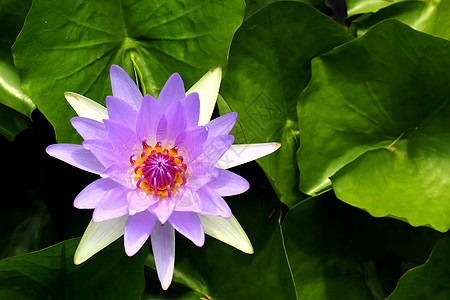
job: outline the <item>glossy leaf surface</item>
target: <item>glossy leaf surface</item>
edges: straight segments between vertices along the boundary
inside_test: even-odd
[[[440,231],[446,231],[450,226],[450,199],[448,193],[450,182],[448,170],[450,166],[450,128],[448,118],[450,111],[449,93],[450,67],[450,42],[415,31],[397,21],[386,21],[376,26],[363,37],[334,50],[314,60],[312,81],[299,100],[299,111],[301,147],[297,157],[301,174],[300,187],[303,192],[313,195],[330,186],[328,176],[332,178],[334,188],[338,197],[345,202],[366,210],[375,216],[392,216],[406,221],[415,226],[428,225]]]

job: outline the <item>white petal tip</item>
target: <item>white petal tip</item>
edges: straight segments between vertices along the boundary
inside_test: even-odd
[[[204,228],[205,233],[223,242],[232,246],[245,253],[249,254],[253,254],[254,252],[252,245],[248,237],[234,216],[228,219],[223,218],[215,216],[199,215],[201,221]]]
[[[220,72],[220,76],[222,72],[222,69],[220,63],[219,65],[217,65],[210,70],[211,73],[218,72]]]
[[[186,95],[195,92],[199,93],[200,103],[200,110],[199,121],[198,125],[202,126],[206,124],[210,121],[218,95],[219,90],[222,77],[222,69],[219,64],[211,69],[196,83],[187,91]]]
[[[161,286],[163,290],[167,290],[169,287],[171,282],[170,282],[167,284],[161,283]]]
[[[248,248],[244,250],[241,250],[245,253],[250,254],[254,254],[254,250],[252,246],[250,244],[250,248]]]
[[[83,117],[89,118],[100,122],[104,119],[108,119],[107,109],[98,103],[82,95],[76,93],[70,92],[65,92],[64,95],[66,99],[78,115],[78,116]]]
[[[215,166],[221,169],[226,169],[240,165],[246,163],[250,161],[255,160],[270,154],[274,152],[281,147],[281,143],[275,142],[269,143],[242,144],[236,144],[232,145],[218,161]]]
[[[126,221],[129,216],[125,216],[118,218],[109,220],[99,223],[90,222],[75,252],[74,259],[74,264],[78,265],[84,262],[101,250],[119,238],[123,235]]]
[[[84,259],[77,257],[77,253],[75,253],[74,259],[73,261],[75,265],[79,265],[83,263],[83,262],[87,260],[88,259]]]

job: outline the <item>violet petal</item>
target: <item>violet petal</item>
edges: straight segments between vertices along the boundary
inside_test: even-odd
[[[189,164],[195,160],[203,151],[203,146],[208,136],[208,132],[206,127],[200,126],[195,126],[197,127],[192,127],[180,133],[176,139],[175,143],[179,148],[179,152],[183,157],[185,163]]]
[[[138,111],[134,110],[130,105],[121,99],[116,97],[108,96],[106,99],[106,105],[108,110],[109,120],[117,122],[122,124],[126,126],[134,131],[136,127],[136,123],[138,114]]]
[[[110,190],[108,194],[102,199],[96,207],[94,211],[92,220],[95,222],[101,222],[107,220],[116,218],[121,217],[128,214],[128,204],[127,200],[126,195],[128,189],[121,186]]]
[[[223,156],[226,151],[230,148],[234,141],[234,136],[226,134],[213,137],[208,137],[207,141],[206,141],[201,154],[197,157],[197,161],[208,162],[214,164]]]
[[[230,218],[232,215],[231,209],[223,198],[218,194],[220,193],[206,186],[201,189],[200,194],[201,201],[202,205],[202,210],[201,215],[210,215],[219,216],[225,218]]]
[[[129,104],[132,108],[138,111],[143,97],[139,89],[135,83],[125,71],[120,67],[116,65],[112,65],[110,69],[111,84],[113,95],[123,100]]]
[[[184,109],[180,102],[175,102],[164,114],[166,118],[167,122],[166,128],[165,132],[158,130],[157,135],[157,141],[162,142],[166,144],[173,145],[179,133],[185,131],[187,122],[185,113]]]
[[[234,126],[237,118],[237,113],[235,112],[230,112],[215,119],[210,121],[210,122],[205,125],[209,130],[209,136],[212,137],[225,134],[228,134]]]
[[[80,117],[75,117],[70,120],[72,125],[77,131],[84,140],[91,139],[105,139],[107,136],[106,129],[103,123],[88,118]]]
[[[125,251],[128,256],[132,256],[138,252],[147,240],[152,232],[157,219],[150,212],[144,211],[134,215],[130,215],[127,220],[124,231],[124,243]]]
[[[134,170],[133,169],[129,164],[125,163],[114,163],[100,174],[103,178],[109,178],[119,184],[129,189],[135,189],[136,187],[134,183],[131,178],[133,174]]]
[[[134,190],[130,190],[127,195],[128,205],[129,214],[132,215],[141,212],[145,210],[151,205],[155,204],[159,199],[159,198],[152,195],[140,189],[136,189]]]
[[[138,137],[141,141],[146,140],[147,143],[152,146],[157,142],[156,137],[158,126],[163,116],[163,112],[160,104],[156,99],[149,95],[145,95],[144,99],[143,97],[141,108],[138,115],[138,119],[136,127],[136,130]]]
[[[195,189],[193,189],[187,186],[184,186],[182,190],[178,186],[178,192],[175,196],[172,196],[172,200],[175,204],[174,211],[194,212],[198,213],[201,212],[201,200]]]
[[[152,249],[154,257],[159,280],[160,280],[162,288],[165,290],[168,288],[172,280],[174,268],[175,252],[175,232],[173,227],[168,223],[163,225],[158,222],[156,222],[151,235],[151,239]]]
[[[92,152],[86,149],[82,145],[72,144],[62,144],[55,144],[51,145],[46,148],[46,152],[51,156],[61,160],[69,164],[86,171],[96,174],[100,174],[105,168],[101,162],[94,156]]]
[[[249,184],[246,179],[234,173],[227,170],[220,169],[220,175],[211,182],[206,185],[211,188],[217,192],[222,196],[230,196],[240,194],[248,190]]]
[[[197,246],[199,247],[203,246],[205,239],[204,230],[203,232],[203,227],[199,218],[196,213],[188,212],[173,212],[171,216],[168,221],[174,228],[176,230],[189,239]]]
[[[185,111],[185,112],[187,119],[187,128],[193,127],[198,125],[199,116],[200,112],[200,101],[198,93],[192,93],[188,95],[181,101],[181,103]]]
[[[168,108],[175,103],[182,100],[185,96],[184,84],[179,74],[174,72],[169,78],[162,89],[158,97],[158,101],[159,101],[164,111],[167,111]]]
[[[132,153],[136,150],[141,148],[141,142],[137,137],[135,131],[117,122],[106,120],[104,121],[108,134],[109,138],[115,154],[116,161],[121,161],[123,162],[128,161]]]
[[[208,183],[214,180],[220,173],[219,169],[212,164],[207,162],[199,162],[198,161],[189,165],[189,171],[187,180],[187,184],[190,188],[197,189],[202,187]]]
[[[74,201],[74,207],[81,209],[94,209],[98,204],[109,192],[111,190],[120,186],[115,182],[109,179],[101,178],[91,183],[82,190],[76,197]]]
[[[168,219],[172,213],[174,209],[175,205],[174,196],[173,194],[171,198],[165,198],[167,197],[162,198],[154,204],[148,207],[148,211],[152,212],[158,219],[160,223],[164,224]]]
[[[98,161],[105,166],[103,170],[108,167],[115,163],[116,159],[115,158],[115,154],[112,148],[112,146],[108,141],[104,140],[99,140],[94,139],[90,140],[87,140],[82,143],[83,147],[91,151]]]

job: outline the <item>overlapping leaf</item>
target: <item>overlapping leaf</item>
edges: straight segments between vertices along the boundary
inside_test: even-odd
[[[450,252],[450,239],[443,239],[434,248],[428,261],[423,265],[407,272],[399,281],[398,285],[395,290],[387,299],[392,300],[400,299],[421,300],[442,299],[446,299],[450,298],[450,265],[448,253]]]
[[[378,4],[384,8],[377,11],[373,9],[368,11],[376,11],[376,13],[364,15],[359,18],[352,23],[352,30],[359,36],[363,35],[371,27],[382,20],[394,18],[408,25],[417,30],[447,39],[450,38],[450,9],[450,2],[445,0],[404,0],[395,2],[383,1],[366,1],[360,4],[370,5],[371,4]],[[354,13],[355,6],[349,8],[349,14]]]
[[[450,69],[450,42],[415,31],[396,21],[385,21],[372,29],[365,36],[314,60],[312,81],[299,100],[299,114],[301,138],[301,145],[298,155],[298,162],[301,173],[300,187],[303,192],[313,195],[330,185],[330,176],[338,198],[352,205],[365,209],[375,216],[391,215],[407,221],[414,226],[427,225],[444,232],[450,227],[450,200],[448,192],[450,188],[450,125],[448,118],[450,111],[449,93]]]
[[[73,262],[73,256],[80,239],[73,239],[58,244],[43,250],[28,254],[0,260],[0,298],[5,299],[127,299],[138,299],[144,288],[143,265],[148,249],[144,249],[132,258],[127,257],[123,251],[117,251],[124,247],[122,239],[107,248],[89,261],[79,266],[75,266]]]
[[[296,2],[277,2],[266,7],[248,19],[236,33],[230,52],[229,70],[223,81],[221,92],[232,111],[238,112],[238,121],[248,142],[281,142],[282,146],[277,152],[258,161],[272,181],[283,202],[290,206],[302,199],[298,189],[298,170],[295,164],[295,154],[298,148],[298,131],[297,116],[294,108],[299,94],[308,83],[310,76],[310,59],[352,39],[339,25],[307,4]]]
[[[31,1],[18,1],[10,0],[0,2],[0,18],[2,21],[2,29],[0,32],[0,122],[0,134],[11,140],[21,131],[29,126],[29,122],[26,117],[30,118],[35,106],[29,97],[24,94],[21,88],[21,83],[16,69],[13,64],[13,60],[10,48],[14,42],[17,35],[22,27],[27,12],[31,4]]]
[[[315,198],[308,199],[296,205],[287,214],[282,226],[284,240],[288,257],[293,273],[298,299],[384,299],[386,295],[392,292],[404,266],[414,266],[424,263],[434,243],[444,235],[428,228],[414,228],[397,220],[389,219],[376,219],[365,213],[340,202],[329,192]]]
[[[73,0],[69,1],[54,1],[36,0],[33,4],[23,29],[13,48],[15,62],[23,82],[23,90],[32,97],[40,110],[54,126],[59,141],[73,141],[77,139],[75,132],[68,124],[69,118],[75,114],[64,99],[63,93],[67,91],[77,92],[103,103],[106,95],[111,93],[109,82],[109,68],[113,63],[121,65],[131,74],[135,74],[141,89],[156,96],[171,73],[179,72],[183,78],[187,88],[197,81],[206,71],[218,64],[226,65],[228,52],[232,36],[242,21],[244,12],[244,2],[239,0],[225,2],[192,0],[181,2],[174,0],[168,1],[132,0],[94,1]]]
[[[392,5],[396,3],[407,1],[411,1],[409,0],[392,0],[388,1],[384,0],[373,0],[369,1],[365,0],[346,0],[347,10],[348,17],[360,14],[376,12],[381,9]]]

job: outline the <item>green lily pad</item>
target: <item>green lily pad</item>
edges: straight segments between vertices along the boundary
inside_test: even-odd
[[[148,0],[136,1],[128,0],[122,1],[116,0],[103,2],[78,0],[64,1],[52,1],[36,0],[28,15],[23,29],[13,47],[14,59],[23,83],[22,88],[35,102],[40,110],[54,126],[59,142],[78,141],[79,137],[69,125],[69,118],[76,115],[64,99],[63,92],[70,91],[80,93],[103,104],[106,95],[111,94],[109,79],[109,69],[112,64],[120,64],[129,74],[134,75],[142,90],[156,96],[171,73],[178,72],[182,76],[187,88],[192,85],[211,68],[218,64],[226,65],[229,48],[233,34],[242,22],[245,7],[243,1],[235,0],[225,2],[192,0],[181,3],[175,0],[157,2]]]
[[[75,299],[138,299],[144,290],[145,285],[143,271],[143,264],[148,251],[146,247],[133,257],[127,257],[123,250],[123,238],[108,247],[85,263],[76,267],[73,262],[73,256],[80,239],[72,239],[36,252],[0,260],[0,299],[7,299]]]
[[[23,130],[30,127],[30,123],[27,117],[31,119],[31,112],[35,109],[35,105],[28,96],[23,93],[18,73],[13,63],[13,59],[11,51],[11,47],[23,24],[27,12],[31,5],[31,0],[21,1],[9,0],[0,2],[0,18],[2,21],[2,29],[0,32],[0,122],[0,134],[12,141],[16,135]]]
[[[31,112],[35,109],[35,105],[28,96],[24,94],[21,88],[21,83],[16,69],[13,63],[11,48],[24,23],[25,17],[31,5],[31,0],[20,1],[10,0],[0,2],[0,18],[2,21],[2,29],[0,33],[0,103],[1,103],[17,111],[30,118],[31,116]]]
[[[272,3],[280,1],[284,1],[282,0],[246,0],[246,6],[245,19],[247,19],[260,10]],[[322,10],[326,9],[325,1],[321,0],[292,0],[294,1],[303,2],[309,4],[314,7],[322,11]]]
[[[403,271],[404,266],[416,266],[425,262],[434,244],[444,235],[428,228],[414,228],[402,222],[392,219],[376,219],[364,212],[338,201],[330,191],[317,197],[303,201],[292,208],[287,214],[282,225],[282,230],[285,246],[296,287],[298,299],[384,299],[386,295],[391,293]]]
[[[350,17],[359,14],[370,13],[375,12],[385,7],[387,7],[400,2],[409,1],[411,0],[369,0],[371,1],[363,0],[346,0],[347,9],[347,13],[348,17]]]
[[[418,300],[425,300],[450,299],[450,268],[449,255],[450,249],[450,239],[445,239],[438,242],[432,252],[427,262],[423,265],[409,271],[399,280],[398,285],[392,294],[386,299],[391,300],[401,299]]]
[[[351,30],[359,36],[363,35],[371,27],[382,20],[389,19],[396,19],[406,24],[415,29],[423,32],[441,37],[446,39],[450,39],[450,18],[448,17],[450,14],[450,2],[445,0],[411,0],[407,1],[401,1],[384,8],[375,13],[360,17],[352,23]]]
[[[16,135],[25,129],[30,127],[31,123],[29,119],[24,115],[16,111],[11,108],[0,103],[0,134],[8,140],[11,141],[16,137]]]
[[[313,76],[310,84],[299,99],[299,114],[301,138],[301,145],[298,155],[298,162],[302,177],[299,185],[303,192],[313,195],[330,186],[330,176],[337,196],[343,201],[366,210],[374,216],[392,216],[406,221],[415,226],[428,225],[440,231],[446,231],[450,226],[450,173],[450,125],[448,117],[450,113],[449,91],[450,71],[450,42],[413,30],[397,21],[392,20],[383,22],[373,28],[364,36],[315,59],[312,64]]]
[[[271,4],[250,17],[236,33],[230,52],[229,69],[223,81],[221,93],[232,111],[238,112],[238,120],[247,142],[281,142],[281,148],[274,153],[258,161],[271,181],[282,201],[290,207],[305,197],[297,191],[299,174],[295,162],[295,154],[298,149],[298,133],[297,115],[294,108],[299,94],[306,86],[310,78],[310,59],[352,39],[342,28],[328,17],[304,3],[283,1]]]

